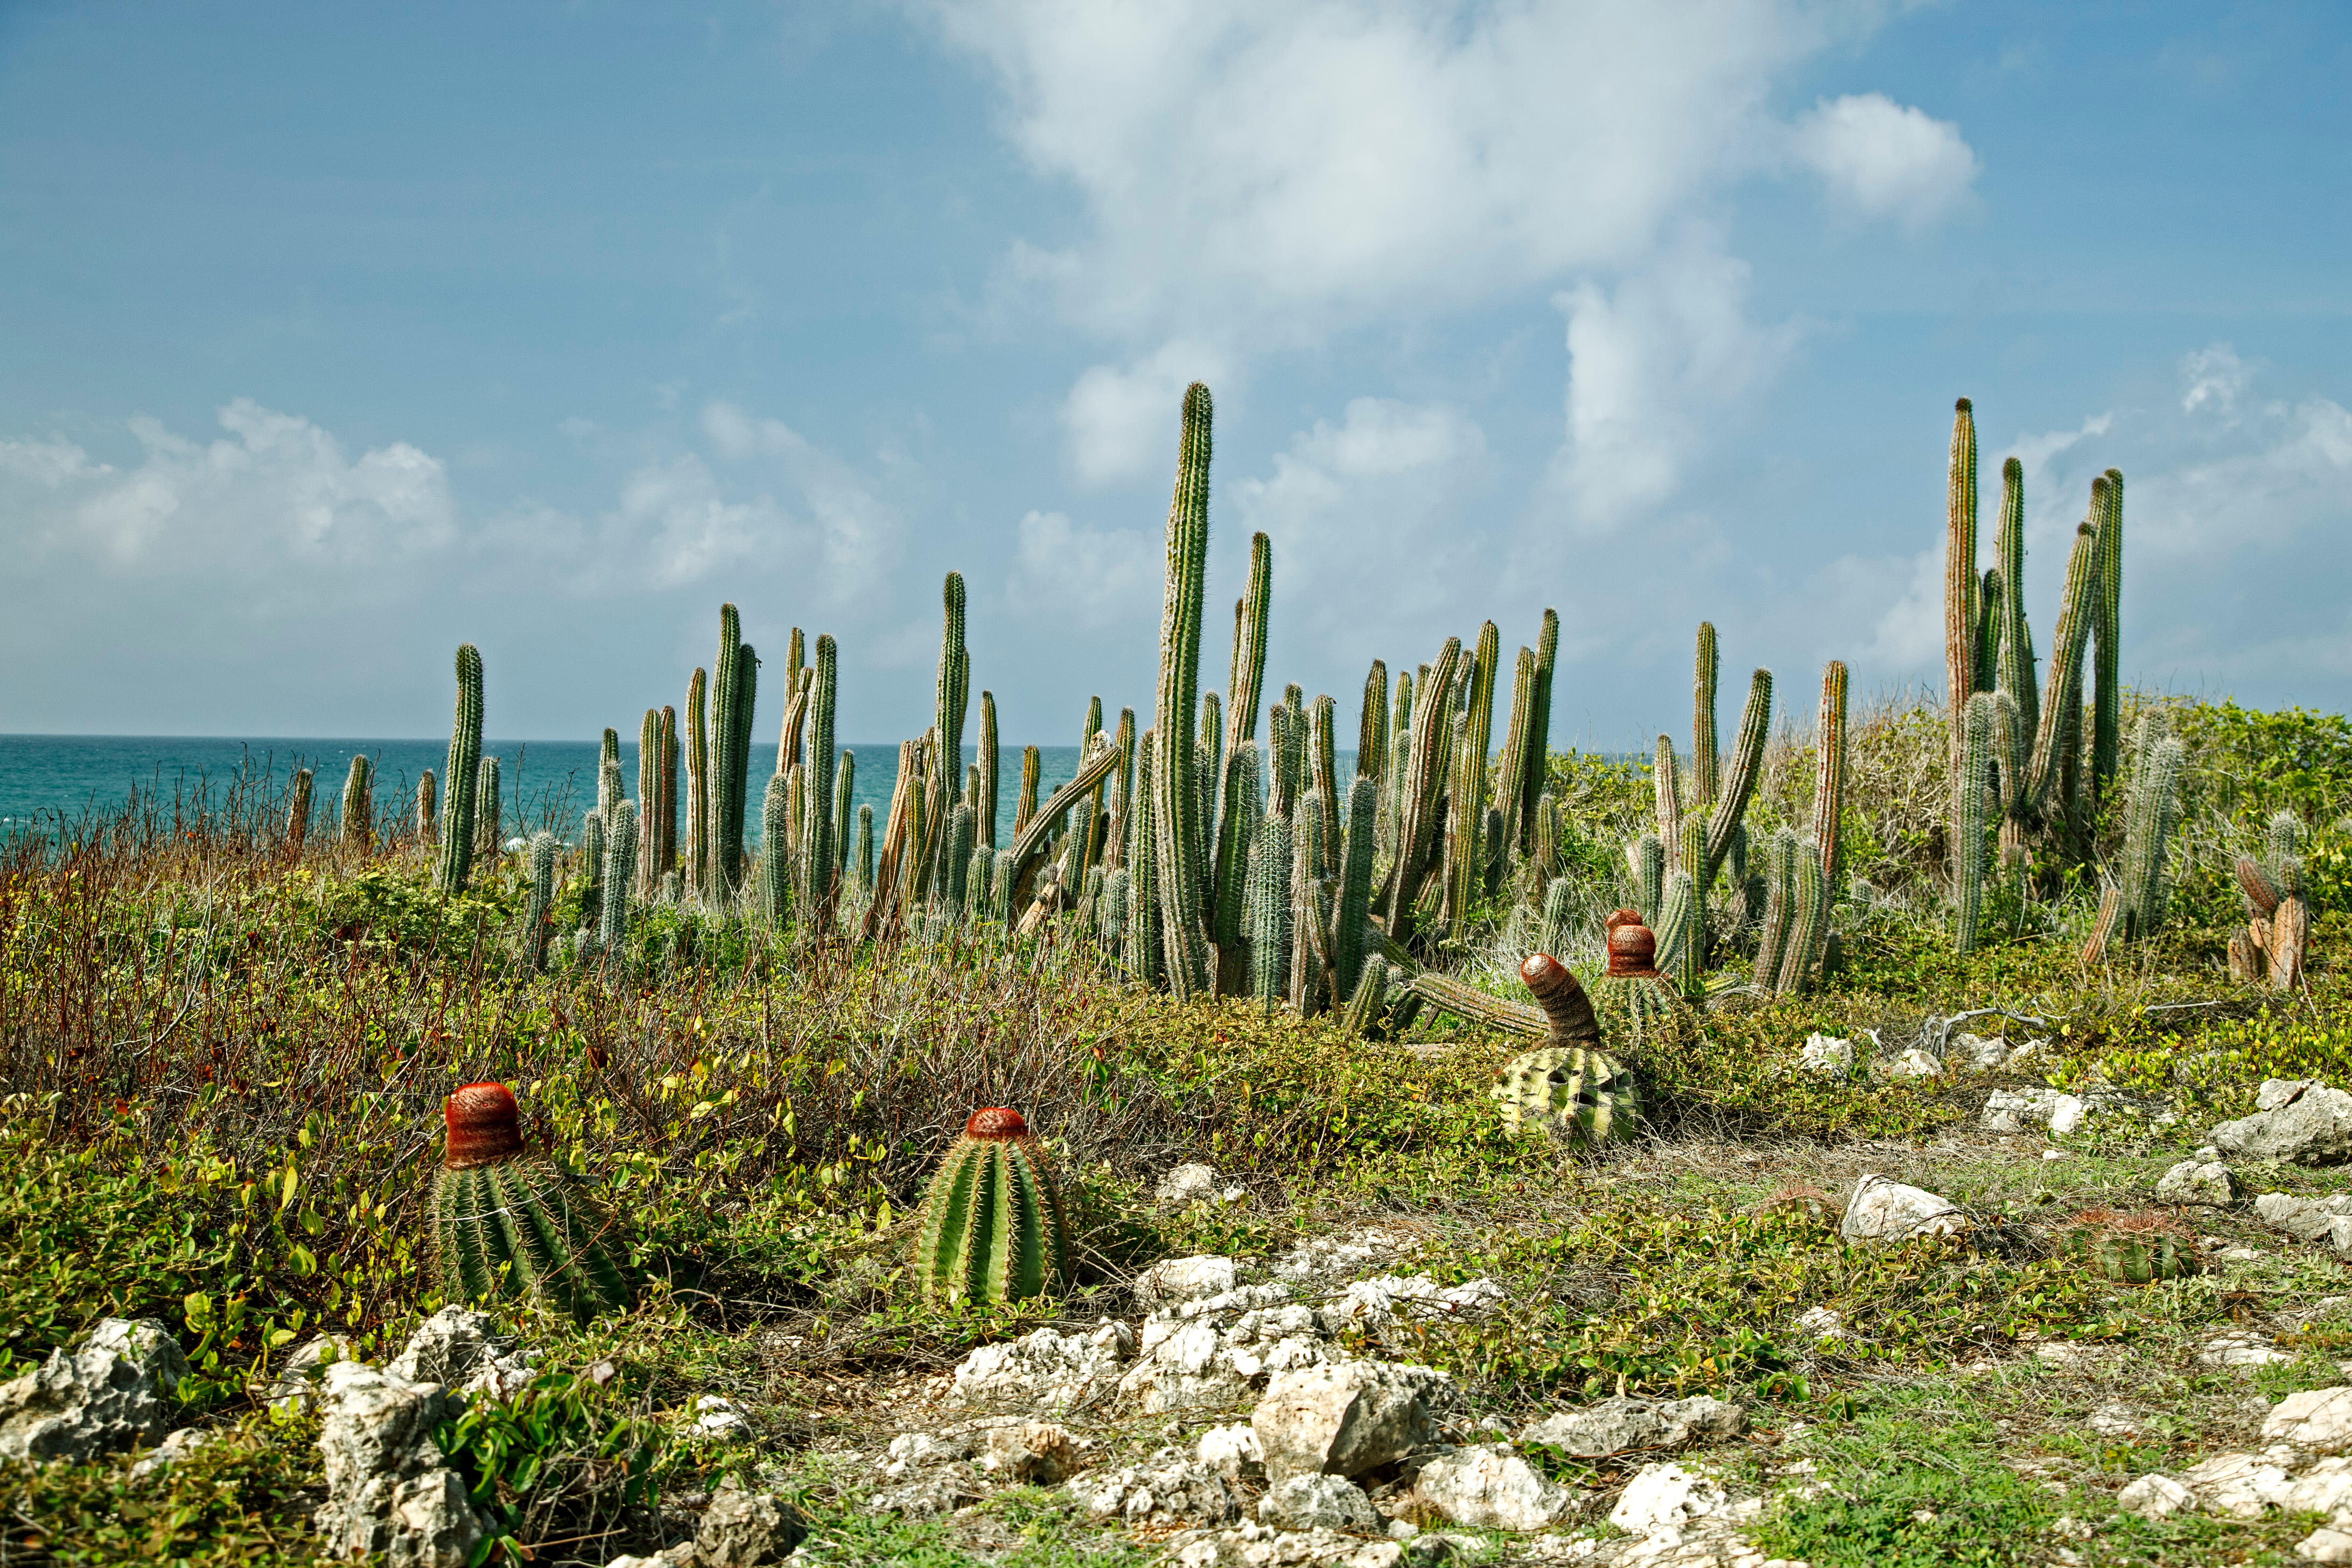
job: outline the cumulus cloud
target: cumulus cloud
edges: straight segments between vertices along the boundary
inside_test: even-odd
[[[1172,473],[1183,391],[1192,381],[1205,381],[1230,391],[1225,376],[1231,363],[1222,351],[1193,339],[1176,340],[1124,366],[1096,365],[1080,374],[1062,408],[1070,468],[1081,482],[1092,484],[1130,479],[1163,468]]]
[[[1085,630],[1155,626],[1162,583],[1162,535],[1143,530],[1098,530],[1074,523],[1065,513],[1032,510],[1018,523],[1015,563],[1004,587],[1007,605],[1018,615],[1061,617]]]
[[[1870,93],[1822,100],[1790,126],[1790,147],[1794,159],[1821,176],[1833,199],[1865,217],[1891,220],[1916,231],[1948,215],[1967,202],[1981,164],[1955,123],[1934,120],[1919,109],[1897,104],[1881,93]]]

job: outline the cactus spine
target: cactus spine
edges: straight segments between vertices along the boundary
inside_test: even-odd
[[[1718,635],[1711,622],[1701,621],[1696,635],[1694,700],[1692,769],[1696,805],[1704,806],[1713,802],[1717,795],[1718,752],[1717,728],[1717,698],[1719,671]]]
[[[1442,826],[1438,807],[1446,787],[1446,764],[1453,727],[1445,711],[1462,652],[1459,638],[1448,638],[1409,700],[1416,706],[1403,747],[1407,759],[1398,795],[1395,853],[1380,903],[1393,941],[1406,942],[1413,928],[1415,907],[1432,869]]]
[[[292,778],[286,834],[286,850],[289,858],[299,858],[306,842],[312,805],[313,773],[309,769],[298,769]]]
[[[771,773],[764,789],[762,811],[762,842],[760,858],[761,886],[760,910],[772,924],[781,926],[786,918],[793,869],[788,847],[792,790],[786,773]]]
[[[1822,867],[1812,847],[1797,838],[1794,842],[1793,869],[1789,923],[1775,990],[1781,994],[1799,994],[1808,988],[1813,978],[1814,955],[1825,948],[1829,896]]]
[[[341,796],[339,826],[340,836],[344,843],[364,847],[373,843],[373,762],[366,754],[355,754],[351,760],[346,784]]]
[[[1390,743],[1387,666],[1383,660],[1374,659],[1369,668],[1360,716],[1359,742],[1354,773],[1384,785],[1388,773],[1387,756]]]
[[[1522,793],[1517,841],[1524,852],[1531,841],[1532,826],[1549,774],[1549,733],[1559,637],[1559,617],[1554,608],[1544,610],[1536,654],[1536,684],[1533,693],[1521,787]]]
[[[601,880],[598,939],[601,950],[616,958],[621,954],[627,934],[638,845],[635,804],[625,799],[615,803],[605,821],[603,871]]]
[[[544,964],[547,942],[551,928],[557,843],[552,833],[542,831],[532,836],[528,849],[530,880],[520,937],[520,954],[525,973],[536,973]]]
[[[448,1098],[445,1110],[447,1132],[443,1169],[436,1173],[432,1200],[435,1238],[445,1294],[459,1300],[534,1295],[584,1324],[601,1312],[625,1308],[634,1290],[613,1244],[614,1226],[553,1163],[524,1153],[513,1094],[500,1083],[467,1084]]]
[[[2154,1210],[2134,1213],[2092,1210],[2079,1214],[2066,1230],[2066,1250],[2110,1282],[2145,1284],[2196,1273],[2200,1266],[2193,1233],[2173,1215]]]
[[[2124,940],[2147,940],[2161,928],[2167,910],[2170,885],[2166,868],[2166,847],[2179,817],[2179,786],[2185,762],[2183,743],[2167,733],[2153,714],[2142,719],[2137,738],[2137,757],[2127,809],[2122,909]]]
[[[1180,1003],[1199,994],[1208,984],[1201,903],[1203,886],[1199,787],[1193,778],[1199,658],[1209,527],[1208,510],[1213,410],[1209,389],[1196,382],[1185,392],[1178,472],[1167,528],[1167,561],[1155,710],[1158,770],[1153,816],[1160,872],[1158,888],[1164,959],[1171,989]]]
[[[1314,1016],[1325,1008],[1328,968],[1326,939],[1328,929],[1326,889],[1322,870],[1327,856],[1323,837],[1325,817],[1318,791],[1310,788],[1301,797],[1293,829],[1294,863],[1291,876],[1293,952],[1289,974],[1290,996],[1294,1008],[1302,1018]]]
[[[581,908],[582,934],[592,940],[598,934],[602,904],[602,880],[604,862],[605,820],[602,810],[592,808],[584,814],[580,845],[582,868],[585,879]]]
[[[1948,697],[1951,762],[1956,768],[1967,741],[1968,701],[1974,689],[1979,612],[1974,599],[1979,588],[1976,564],[1978,507],[1976,437],[1969,399],[1957,401],[1948,464],[1946,603]]]
[[[1069,1279],[1069,1226],[1052,1171],[1043,1150],[1015,1110],[991,1107],[971,1116],[961,1136],[942,1159],[917,1219],[914,1278],[925,1298],[939,1302],[1016,1300],[1052,1292]]]
[[[1294,849],[1289,819],[1271,808],[1261,822],[1250,849],[1249,931],[1252,995],[1268,1016],[1287,998],[1292,942],[1292,896],[1290,884]]]
[[[1041,761],[1039,749],[1033,745],[1024,748],[1021,783],[1016,803],[1013,831],[1016,839],[1037,812]]]
[[[445,772],[450,788],[436,877],[436,888],[445,895],[463,892],[468,882],[474,849],[474,805],[471,787],[480,758],[483,708],[483,673],[480,655],[472,644],[460,646],[456,656],[457,696]],[[431,832],[432,805],[420,786],[419,832]]]

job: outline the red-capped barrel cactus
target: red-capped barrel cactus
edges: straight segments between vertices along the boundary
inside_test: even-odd
[[[611,1221],[552,1161],[525,1152],[514,1096],[504,1084],[488,1082],[465,1085],[446,1100],[445,1166],[436,1175],[433,1197],[434,1233],[444,1291],[454,1299],[535,1296],[584,1323],[602,1312],[625,1308],[634,1293]]]
[[[1696,1016],[1675,985],[1654,967],[1656,938],[1632,910],[1618,910],[1606,918],[1608,960],[1605,972],[1588,990],[1602,1047],[1633,1062],[1687,1044],[1696,1027]]]
[[[1547,1016],[1551,1045],[1508,1061],[1490,1094],[1498,1102],[1505,1123],[1517,1131],[1548,1130],[1580,1146],[1596,1147],[1631,1136],[1639,1125],[1638,1093],[1633,1073],[1622,1062],[1599,1048],[1601,1035],[1591,1002],[1575,976],[1549,954],[1537,953],[1523,963],[1520,976]]]
[[[1069,1280],[1069,1225],[1049,1163],[1018,1110],[998,1107],[976,1110],[936,1172],[918,1218],[914,1276],[925,1297],[939,1302],[1012,1300],[1049,1293]]]

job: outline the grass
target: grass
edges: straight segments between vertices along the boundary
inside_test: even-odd
[[[2079,957],[2092,892],[2041,870],[1989,898],[1996,935],[1960,961],[1933,879],[1943,832],[1941,715],[1888,703],[1857,723],[1846,850],[1867,891],[1842,906],[1836,983],[1817,995],[1730,999],[1683,1050],[1643,1063],[1648,1136],[1604,1159],[1504,1134],[1484,1090],[1519,1043],[1425,1014],[1407,1040],[1379,1041],[1231,1001],[1178,1007],[1129,984],[1087,942],[974,936],[852,947],[662,909],[639,922],[625,969],[521,973],[507,952],[523,891],[510,856],[455,900],[434,894],[416,844],[283,846],[266,793],[171,810],[154,801],[0,853],[0,1374],[20,1371],[108,1314],[162,1317],[194,1362],[179,1419],[226,1434],[195,1458],[134,1483],[121,1463],[0,1471],[10,1552],[72,1563],[304,1561],[319,1479],[313,1429],[260,1398],[289,1349],[323,1329],[380,1355],[441,1302],[421,1219],[448,1087],[484,1077],[516,1085],[534,1142],[581,1172],[624,1218],[651,1286],[635,1311],[586,1327],[532,1318],[543,1376],[520,1401],[474,1409],[445,1438],[520,1560],[589,1562],[659,1542],[665,1503],[733,1472],[799,1493],[817,1528],[816,1562],[1142,1563],[1150,1546],[1073,1516],[1057,1493],[1000,1491],[968,1517],[911,1524],[863,1512],[864,1466],[901,1404],[976,1343],[1133,1310],[1125,1281],[1151,1258],[1205,1251],[1265,1258],[1303,1237],[1367,1222],[1423,1237],[1419,1269],[1503,1283],[1511,1303],[1493,1321],[1415,1325],[1369,1349],[1442,1365],[1506,1423],[1599,1394],[1717,1392],[1752,1403],[1763,1440],[1717,1459],[1778,1499],[1756,1539],[1777,1553],[1836,1562],[2281,1562],[2309,1521],[2134,1521],[2112,1507],[2128,1477],[2251,1440],[2250,1397],[2335,1382],[2352,1334],[2344,1268],[2237,1215],[2198,1214],[2201,1230],[2263,1256],[2159,1287],[2114,1288],[2052,1248],[2079,1209],[2147,1206],[2158,1177],[2272,1076],[2352,1081],[2352,1032],[2332,954],[2352,922],[2343,809],[2352,740],[2342,720],[2182,706],[2174,721],[2197,749],[2171,926],[2092,970]],[[1051,1138],[1081,1234],[1082,1272],[1066,1298],[944,1312],[910,1300],[898,1281],[903,1223],[940,1152],[975,1104],[1016,1104]],[[2226,866],[2282,806],[2313,824],[2315,966],[2307,990],[2283,996],[2229,984],[2219,958],[2238,910]],[[1558,757],[1556,866],[1580,888],[1571,964],[1588,964],[1648,795],[1642,767]],[[1979,1029],[2051,1042],[2028,1076],[1841,1083],[1790,1066],[1811,1033],[1906,1042],[1926,1019],[1981,1008]],[[1972,1241],[1852,1249],[1784,1190],[1843,1192],[1872,1170],[1943,1192],[1979,1222]],[[2179,1121],[2095,1120],[2054,1160],[1971,1131],[1993,1087],[2112,1088],[2168,1100]],[[1531,926],[1511,877],[1462,958],[1498,990]],[[1801,820],[1811,785],[1805,736],[1774,742],[1751,826]],[[2200,1337],[2234,1324],[2267,1325],[2300,1360],[2250,1374],[2201,1367]],[[1157,1207],[1150,1178],[1182,1159],[1213,1163],[1248,1201]],[[750,1443],[688,1436],[687,1402],[718,1391],[750,1413]],[[2094,1438],[2083,1418],[2118,1398],[2141,1413],[2132,1438]],[[2347,1189],[2346,1171],[2281,1170],[2262,1184],[2310,1194]],[[1558,1474],[1604,1492],[1631,1472],[1550,1457]],[[1795,1321],[1814,1307],[1839,1313],[1847,1331],[1817,1343]],[[1103,1454],[1173,1438],[1107,1423]],[[2089,1347],[2079,1363],[2037,1360],[2042,1345]]]

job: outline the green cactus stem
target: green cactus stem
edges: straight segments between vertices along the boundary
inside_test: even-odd
[[[444,776],[450,782],[436,875],[436,888],[445,894],[459,893],[467,887],[475,848],[473,785],[481,753],[483,706],[483,668],[479,653],[471,643],[460,646],[456,656],[457,695]],[[430,805],[420,788],[419,832],[429,833],[432,827]]]
[[[1252,537],[1249,582],[1244,598],[1237,602],[1234,654],[1228,687],[1232,743],[1255,742],[1264,682],[1267,633],[1270,620],[1271,541],[1262,531]]]
[[[1559,637],[1559,617],[1554,608],[1545,609],[1536,651],[1537,682],[1532,698],[1528,736],[1526,744],[1526,763],[1521,785],[1523,794],[1517,841],[1522,852],[1528,848],[1533,830],[1532,823],[1549,775],[1549,736]]]
[[[1318,868],[1317,875],[1327,878],[1336,874],[1341,831],[1335,731],[1336,705],[1332,698],[1320,693],[1307,708],[1307,784],[1322,805],[1322,847],[1328,859]]]
[[[421,773],[416,786],[415,799],[415,829],[419,838],[429,843],[437,841],[437,781],[433,772],[428,769]]]
[[[600,919],[605,843],[605,819],[601,810],[592,808],[583,815],[580,846],[580,865],[585,879],[581,907],[582,931],[592,938],[595,935]]]
[[[1703,974],[1698,922],[1702,915],[1696,879],[1688,870],[1677,868],[1666,878],[1655,929],[1658,934],[1655,960],[1661,971],[1675,975],[1685,996],[1703,994]]]
[[[1719,671],[1719,658],[1717,630],[1711,622],[1701,621],[1696,633],[1694,685],[1693,743],[1691,755],[1695,805],[1704,808],[1716,801],[1718,783],[1718,752],[1717,724],[1717,698]]]
[[[874,893],[875,872],[875,830],[873,806],[869,804],[858,805],[857,812],[856,868],[856,888],[861,900],[870,900]]]
[[[1263,818],[1251,844],[1248,912],[1248,954],[1251,962],[1251,994],[1268,1016],[1287,998],[1293,939],[1291,877],[1295,849],[1288,818],[1270,808]]]
[[[298,769],[292,776],[285,837],[286,853],[289,858],[299,858],[306,843],[312,806],[313,773],[310,769]]]
[[[1218,874],[1213,934],[1219,954],[1219,994],[1238,995],[1248,984],[1247,955],[1248,897],[1246,876],[1254,837],[1265,810],[1258,781],[1260,753],[1255,744],[1246,744],[1226,752],[1221,840],[1217,847]]]
[[[1832,660],[1825,667],[1816,731],[1816,776],[1812,812],[1812,828],[1816,849],[1828,885],[1832,890],[1844,886],[1842,834],[1848,756],[1847,725],[1848,670],[1843,662]]]
[[[434,1236],[444,1293],[458,1300],[535,1297],[584,1324],[602,1313],[627,1308],[635,1290],[614,1225],[552,1161],[525,1153],[513,1094],[501,1083],[477,1083],[461,1087],[446,1103],[447,1134],[443,1169],[436,1173],[432,1200]]]
[[[981,695],[981,713],[977,763],[979,777],[976,800],[976,832],[981,844],[993,849],[997,845],[997,820],[1000,755],[996,705],[992,692],[984,689]]]
[[[543,830],[532,836],[528,847],[530,879],[518,948],[525,973],[537,973],[544,965],[548,938],[551,931],[557,842],[553,834]]]
[[[1532,737],[1532,710],[1538,680],[1535,651],[1523,646],[1517,651],[1510,710],[1493,798],[1502,816],[1501,836],[1492,848],[1511,847],[1526,852],[1521,816],[1526,808],[1525,771],[1530,764],[1528,749]]]
[[[1538,951],[1548,953],[1568,951],[1571,941],[1574,912],[1574,885],[1565,876],[1549,879],[1543,897],[1541,922],[1538,937]]]
[[[1198,995],[1209,986],[1202,911],[1204,827],[1195,772],[1195,720],[1199,708],[1199,661],[1208,541],[1213,407],[1208,387],[1196,382],[1185,392],[1177,478],[1167,525],[1167,560],[1154,721],[1159,765],[1153,816],[1160,870],[1158,888],[1164,959],[1171,989],[1180,1002]]]
[[[940,1164],[917,1218],[912,1279],[924,1297],[934,1303],[1012,1301],[1048,1294],[1068,1283],[1070,1228],[1049,1161],[1019,1113],[1004,1107],[977,1110]]]
[[[2003,719],[1994,693],[1979,693],[1968,700],[1968,722],[1958,767],[1955,770],[1952,825],[1956,950],[1963,957],[1974,952],[1978,942],[1986,859],[1987,797],[1990,785],[1994,734]]]
[[[790,903],[793,866],[787,847],[791,818],[791,781],[786,773],[772,773],[765,784],[762,806],[762,842],[760,858],[761,890],[760,911],[772,925],[781,927],[786,919]]]
[[[2094,662],[2094,702],[2092,726],[2092,797],[2095,804],[2113,786],[2120,748],[2120,595],[2124,531],[2123,507],[2124,477],[2118,469],[2108,468],[2105,514],[2099,529],[2099,606],[2095,630],[2096,651]]]
[[[1355,769],[1357,774],[1384,784],[1388,773],[1389,724],[1388,669],[1384,660],[1374,659],[1369,668],[1360,713],[1359,742]]]
[[[1339,857],[1339,877],[1335,896],[1331,945],[1334,995],[1354,998],[1367,964],[1367,943],[1378,940],[1370,921],[1370,900],[1372,879],[1380,789],[1374,779],[1359,773],[1350,781],[1345,844]]]
[[[1021,783],[1017,796],[1013,832],[1016,839],[1027,827],[1037,811],[1041,760],[1039,749],[1033,745],[1024,748]]]
[[[2063,1249],[2099,1277],[2115,1283],[2140,1285],[2196,1274],[2201,1267],[2194,1232],[2174,1215],[2158,1211],[2121,1212],[2095,1208],[2077,1215],[2065,1229]]]
[[[948,874],[944,898],[949,910],[958,914],[964,912],[970,900],[970,878],[973,855],[974,816],[969,803],[959,801],[950,809],[946,833],[943,863]]]
[[[1459,936],[1466,931],[1475,898],[1482,879],[1479,842],[1485,824],[1484,800],[1478,792],[1481,773],[1473,714],[1467,710],[1453,715],[1452,776],[1449,784],[1444,892],[1441,920],[1446,937]]]
[[[638,844],[635,804],[625,799],[616,802],[605,822],[603,872],[601,878],[598,935],[600,948],[615,958],[621,953],[628,930]]]
[[[1683,808],[1678,768],[1670,736],[1660,734],[1656,740],[1653,769],[1654,818],[1658,838],[1672,853],[1680,845]]]
[[[833,904],[841,854],[839,829],[845,813],[849,776],[840,777],[838,802],[824,787],[845,767],[850,766],[848,752],[836,752],[837,647],[829,633],[816,637],[810,683],[811,734],[807,781],[812,800],[807,815],[809,829],[800,848],[804,919],[821,923]]]
[[[354,754],[351,761],[340,807],[339,833],[343,843],[363,848],[373,844],[373,761],[365,754]]]
[[[1389,989],[1389,970],[1384,959],[1376,955],[1366,959],[1339,1022],[1342,1033],[1351,1037],[1366,1037],[1376,1033],[1386,1012]]]
[[[1766,845],[1763,875],[1766,895],[1752,978],[1757,988],[1769,992],[1775,988],[1790,928],[1795,912],[1796,867],[1801,840],[1793,829],[1781,827]]]
[[[2122,935],[2125,941],[2147,941],[2162,927],[2168,910],[2170,882],[2166,865],[2168,842],[2178,822],[2179,784],[2186,762],[2183,742],[2166,733],[2160,721],[2152,714],[2142,719],[2136,740],[2136,763],[2127,803],[2123,867]]]
[[[966,588],[960,572],[947,573],[943,587],[943,619],[941,647],[935,690],[938,763],[943,778],[952,786],[961,783],[964,770],[961,739],[969,704],[969,656],[965,642]]]
[[[1323,1011],[1328,1001],[1328,894],[1322,870],[1328,858],[1323,837],[1325,816],[1319,792],[1310,788],[1301,797],[1295,816],[1293,834],[1294,860],[1291,875],[1293,951],[1289,976],[1291,1004],[1301,1018],[1313,1016]]]
[[[1739,831],[1761,771],[1770,724],[1774,679],[1769,670],[1759,668],[1752,672],[1749,691],[1742,710],[1739,732],[1731,757],[1731,767],[1719,790],[1711,793],[1712,807],[1706,818],[1704,863],[1696,868],[1702,896],[1712,886]]]
[[[473,815],[475,844],[474,859],[478,865],[494,866],[502,849],[502,800],[500,759],[495,756],[480,757],[476,767]]]
[[[698,904],[709,901],[712,865],[711,794],[712,781],[707,717],[708,677],[704,668],[696,668],[688,686],[685,746],[687,841],[682,877]]]
[[[1656,921],[1661,914],[1665,883],[1667,856],[1664,842],[1658,834],[1643,834],[1628,847],[1628,862],[1637,900],[1636,906],[1646,921]]]
[[[1156,733],[1147,729],[1138,742],[1134,804],[1130,816],[1127,867],[1131,876],[1125,933],[1125,963],[1129,973],[1144,984],[1156,985],[1164,970],[1158,889],[1159,839],[1154,816],[1158,795],[1155,778]]]
[[[1978,502],[1976,436],[1969,399],[1957,401],[1948,464],[1946,563],[1947,699],[1950,727],[1949,752],[1956,767],[1966,741],[1968,700],[1973,694],[1977,663],[1975,644],[1979,626],[1977,547]]]
[[[1796,839],[1788,931],[1782,950],[1775,990],[1781,994],[1800,994],[1811,987],[1816,972],[1814,956],[1825,946],[1829,895],[1820,858],[1812,845]]]
[[[2099,548],[2096,530],[2088,521],[2078,527],[2067,570],[2061,612],[2052,648],[2048,679],[2029,762],[2024,770],[2024,812],[2035,821],[2042,820],[2060,771],[2062,739],[2070,731],[2064,717],[2071,710],[2080,715],[2083,669],[2088,637],[2097,616]],[[2103,477],[2094,481],[2091,513],[2095,518],[2105,509],[2107,480]]]

